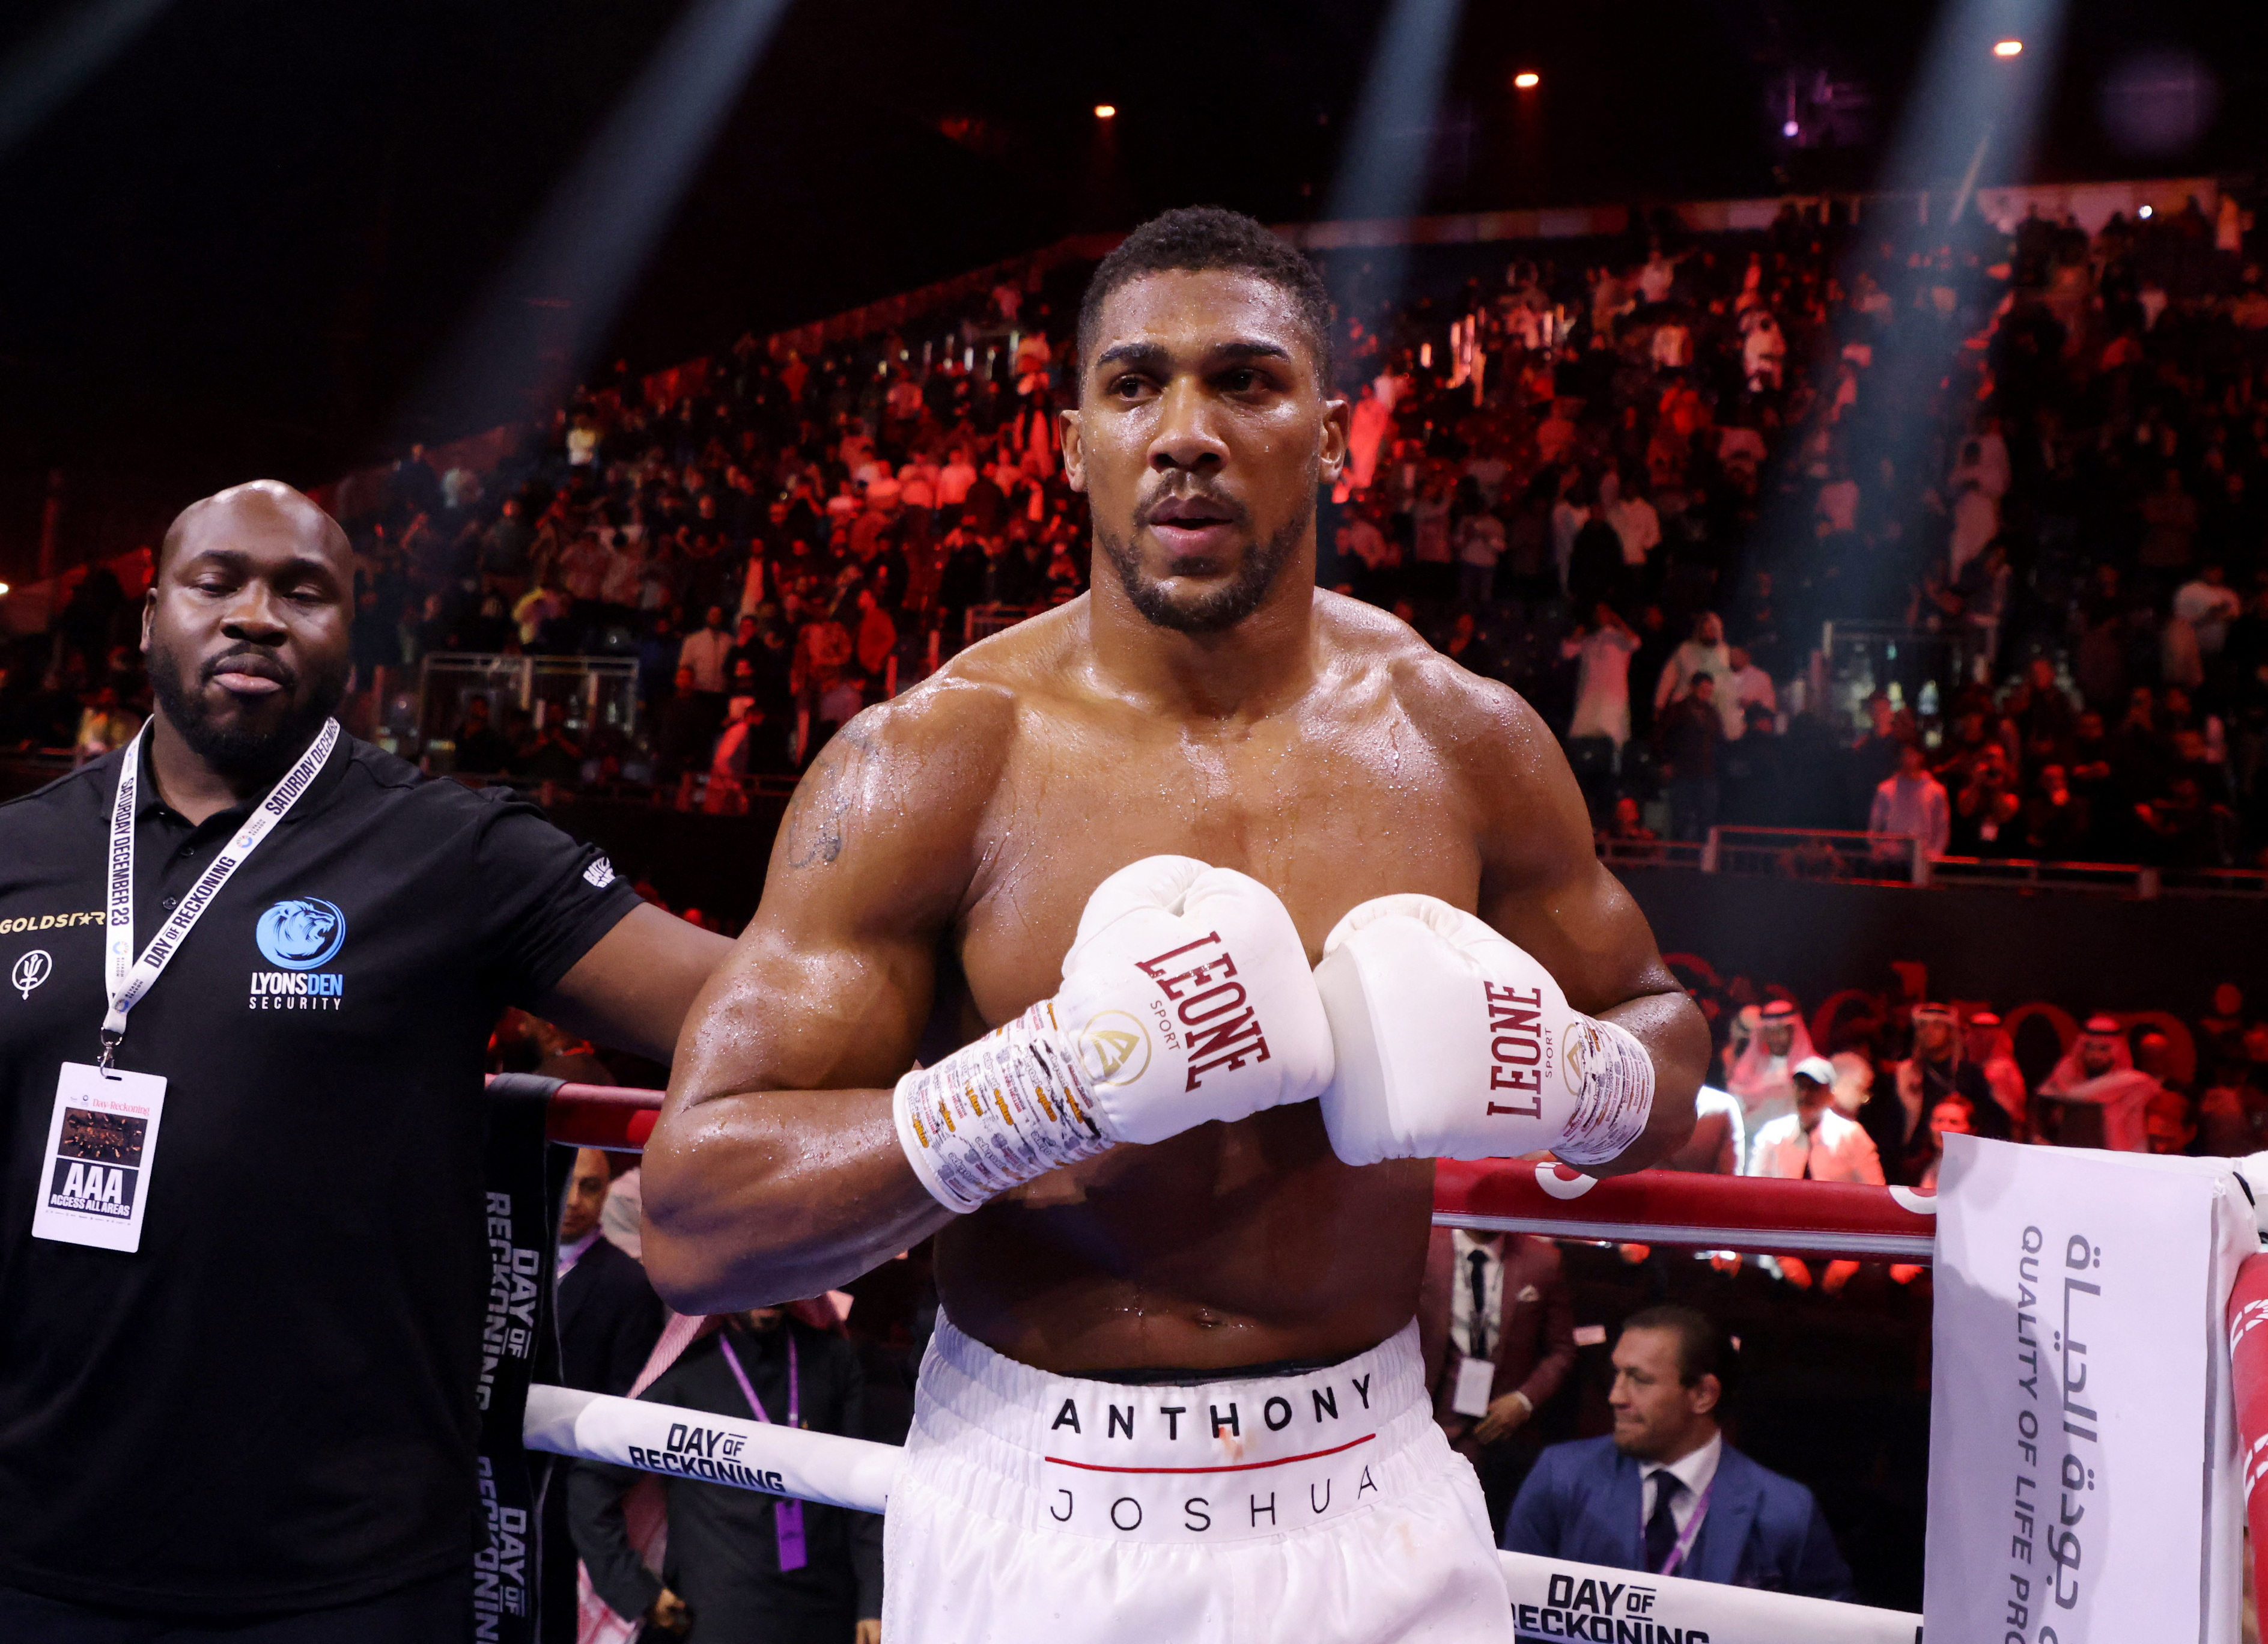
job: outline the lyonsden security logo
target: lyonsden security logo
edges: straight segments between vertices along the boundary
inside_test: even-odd
[[[1141,1023],[1130,1014],[1116,1010],[1101,1012],[1091,1020],[1076,1042],[1081,1067],[1094,1083],[1132,1083],[1147,1070],[1151,1053],[1148,1035]]]
[[[11,971],[10,981],[24,999],[28,1000],[32,991],[40,985],[52,972],[52,961],[48,950],[32,948],[17,960]]]
[[[336,905],[320,898],[298,897],[277,902],[261,914],[255,926],[255,941],[261,954],[276,969],[252,972],[248,1007],[253,1009],[338,1010],[342,1001],[343,975],[319,969],[338,956],[348,932],[345,916]]]
[[[596,888],[603,889],[612,883],[616,875],[608,858],[600,856],[594,859],[584,870],[583,876],[587,882]]]

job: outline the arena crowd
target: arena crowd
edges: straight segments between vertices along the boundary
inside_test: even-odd
[[[2257,865],[2267,840],[2257,776],[2268,735],[2267,307],[2249,215],[2228,196],[2218,205],[2085,230],[2031,217],[2004,235],[1974,216],[1919,248],[1904,230],[1790,207],[1768,232],[1689,234],[1665,211],[1622,239],[1491,247],[1484,277],[1411,262],[1412,298],[1371,301],[1372,269],[1351,253],[1325,262],[1342,302],[1339,385],[1354,403],[1351,472],[1323,508],[1321,580],[1403,614],[1448,655],[1521,689],[1559,731],[1609,837],[1700,838],[1715,822],[1916,834],[1933,854],[2213,867]],[[717,357],[641,380],[620,365],[525,431],[491,468],[438,467],[421,447],[334,497],[357,543],[361,728],[400,737],[436,767],[738,810],[764,777],[792,777],[843,721],[977,638],[1082,590],[1091,570],[1082,503],[1063,479],[1052,412],[1074,398],[1069,322],[1083,264],[1002,282],[961,311],[803,353],[746,337]],[[0,747],[101,748],[131,731],[142,703],[129,591],[100,566],[81,579],[45,638],[17,644],[0,697]],[[587,723],[572,708],[450,697],[411,715],[416,667],[434,652],[606,657],[636,664],[635,725]],[[1854,666],[1822,645],[1828,625],[1905,636]]]

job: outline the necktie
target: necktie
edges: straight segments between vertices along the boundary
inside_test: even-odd
[[[1469,1326],[1469,1356],[1477,1359],[1486,1357],[1488,1349],[1488,1328],[1486,1316],[1486,1267],[1488,1257],[1484,1251],[1476,1250],[1469,1255],[1471,1310]]]
[[[1686,1487],[1669,1470],[1660,1469],[1653,1475],[1656,1486],[1656,1501],[1644,1528],[1644,1548],[1646,1571],[1660,1574],[1676,1543],[1677,1532],[1673,1507]]]

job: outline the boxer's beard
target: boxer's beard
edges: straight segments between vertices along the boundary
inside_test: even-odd
[[[1238,570],[1226,584],[1191,600],[1177,601],[1143,571],[1130,539],[1116,536],[1097,521],[1094,534],[1128,598],[1142,616],[1156,626],[1187,634],[1214,634],[1235,626],[1259,608],[1285,564],[1295,552],[1314,514],[1314,501],[1310,491],[1302,508],[1279,529],[1263,540],[1257,540]]]
[[[211,769],[231,778],[263,776],[280,770],[306,748],[343,697],[347,676],[345,661],[319,675],[292,673],[283,694],[289,703],[269,725],[255,726],[240,715],[234,724],[217,721],[202,691],[225,657],[202,666],[179,657],[163,640],[153,638],[148,654],[148,672],[157,705],[192,751]],[[245,645],[229,655],[242,655],[258,649]]]

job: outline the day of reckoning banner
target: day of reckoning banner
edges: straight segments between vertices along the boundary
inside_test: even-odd
[[[574,1154],[546,1145],[546,1108],[560,1080],[506,1074],[490,1080],[483,1210],[489,1266],[478,1390],[481,1427],[478,1461],[482,1532],[475,1556],[473,1639],[479,1644],[537,1644],[541,1581],[539,1520],[547,1458],[527,1453],[520,1437],[529,1385],[534,1381],[556,1382],[558,1373],[552,1275],[560,1198]]]

